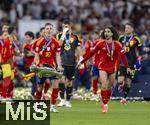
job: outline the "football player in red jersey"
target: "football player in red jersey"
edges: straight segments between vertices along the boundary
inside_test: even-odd
[[[45,33],[44,37],[39,38],[36,40],[35,41],[32,48],[35,52],[34,64],[35,64],[41,67],[46,67],[56,69],[62,70],[61,63],[60,52],[60,48],[59,44],[55,38],[54,39],[53,32],[53,25],[49,23],[46,23],[45,26],[44,31],[45,29]],[[57,100],[59,90],[58,87],[59,79],[54,76],[52,77],[43,77],[38,79],[38,86],[36,91],[35,96],[37,99],[42,99],[43,85],[44,83],[47,79],[51,81],[53,89],[52,88],[51,100],[51,104],[50,111],[53,112],[58,112],[55,105]]]
[[[110,98],[112,92],[111,89],[113,85],[115,82],[115,78],[117,69],[121,59],[123,60],[123,62],[127,69],[127,72],[131,71],[130,70],[128,67],[128,63],[125,55],[125,51],[124,51],[122,46],[118,41],[118,34],[116,30],[112,27],[106,27],[103,32],[102,34],[102,38],[103,40],[98,43],[95,47],[83,60],[78,63],[78,66],[85,62],[86,61],[92,56],[98,52],[99,51],[100,51],[100,55],[99,60],[100,60],[98,65],[100,74],[101,75],[99,78],[102,85],[101,84],[101,89],[102,107],[102,111],[103,113],[107,113],[108,111],[108,102]]]
[[[15,35],[14,34],[15,30],[13,26],[11,26],[9,27],[7,33],[5,30],[4,34],[5,32],[3,39],[3,43],[1,55],[2,59],[1,61],[2,65],[3,77],[2,94],[3,102],[8,101],[6,100],[11,100],[13,95],[13,91],[14,85],[13,83],[15,70],[14,59],[14,55],[18,54],[19,53],[20,53],[19,47],[17,46],[16,41],[17,39]]]
[[[5,39],[7,35],[8,37],[8,31],[9,25],[7,24],[3,24],[2,27],[2,33],[0,37],[0,102],[2,98],[1,96],[2,92],[2,88],[3,84],[2,85],[3,81],[3,76],[2,63],[2,56],[4,41],[4,37]]]
[[[32,49],[32,46],[34,42],[33,39],[34,41],[34,33],[30,31],[26,31],[28,32],[25,32],[25,40],[26,40],[22,47],[23,51],[22,49],[22,53],[24,58],[25,67],[25,71],[26,73],[30,73],[30,67],[34,59],[34,54],[31,49]],[[32,79],[31,77],[32,87],[31,94],[34,98],[34,94],[36,90],[36,80],[35,82],[36,77],[35,75]]]
[[[23,52],[25,60],[25,67],[28,68],[30,67],[34,59],[34,55],[31,51],[32,46],[34,38],[34,36],[33,32],[29,31],[28,30],[25,34],[25,41],[26,39],[25,44],[24,42],[22,49],[23,47]]]
[[[2,92],[2,87],[3,77],[2,64],[2,54],[4,42],[4,37],[5,39],[7,35],[8,37],[8,31],[9,25],[7,24],[3,24],[2,27],[2,34],[0,34],[0,102],[2,98],[1,96]]]

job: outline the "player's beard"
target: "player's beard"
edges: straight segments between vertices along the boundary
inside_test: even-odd
[[[51,33],[47,33],[46,36],[49,40],[50,39],[52,35]]]
[[[133,33],[133,31],[128,29],[128,31],[126,28],[125,33],[128,37],[129,36]]]
[[[109,40],[110,38],[110,36],[109,35],[105,35],[106,40]]]

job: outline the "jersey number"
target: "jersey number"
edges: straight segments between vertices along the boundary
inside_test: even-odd
[[[50,57],[51,55],[51,53],[50,52],[46,52],[46,57]]]

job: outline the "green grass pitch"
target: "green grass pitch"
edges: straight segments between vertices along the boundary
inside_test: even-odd
[[[104,115],[101,111],[101,106],[100,104],[96,104],[96,102],[86,101],[82,101],[74,100],[76,101],[72,101],[73,108],[67,108],[63,107],[59,108],[58,107],[59,113],[51,113],[50,116],[50,125],[149,125],[150,123],[150,102],[130,102],[126,105],[122,105],[119,101],[110,101],[109,104],[109,113],[105,114]]]

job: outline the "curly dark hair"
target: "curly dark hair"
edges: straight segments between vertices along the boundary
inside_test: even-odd
[[[105,30],[106,29],[110,29],[113,34],[112,39],[114,40],[118,40],[119,38],[119,36],[117,30],[112,26],[108,26],[106,27],[105,27],[101,35],[102,39],[106,39],[104,34]]]

